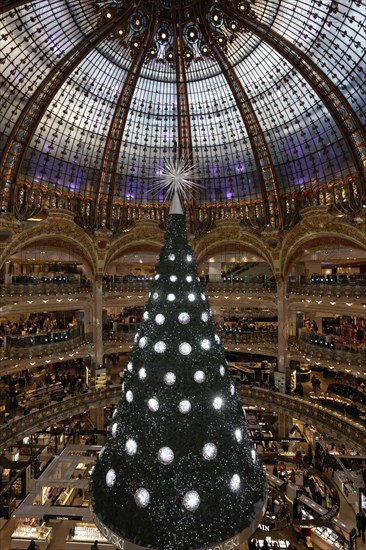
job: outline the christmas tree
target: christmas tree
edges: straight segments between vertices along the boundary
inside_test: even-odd
[[[92,505],[97,525],[118,548],[139,547],[161,550],[196,550],[229,539],[259,522],[265,498],[264,473],[249,440],[241,403],[226,367],[225,353],[215,330],[207,300],[202,290],[193,252],[187,241],[184,216],[179,198],[175,193],[168,221],[165,240],[156,269],[156,274],[124,378],[121,399],[114,413],[109,436],[94,468],[91,481]]]

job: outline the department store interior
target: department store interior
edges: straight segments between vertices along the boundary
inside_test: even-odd
[[[266,508],[260,524],[240,550],[264,548],[366,550],[366,258],[365,5],[363,1],[247,0],[210,1],[139,0],[4,0],[0,7],[1,73],[0,138],[0,549],[27,549],[33,539],[41,550],[84,550],[97,541],[99,550],[117,549],[96,527],[90,506],[89,477],[106,440],[129,359],[141,323],[164,239],[170,203],[164,189],[168,177],[182,176],[190,181],[182,198],[189,244],[193,249],[202,290],[209,302],[216,331],[225,349],[228,371],[240,396],[252,443],[265,469],[268,491]]]

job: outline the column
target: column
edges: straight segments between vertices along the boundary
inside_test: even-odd
[[[90,411],[90,419],[95,429],[99,430],[103,430],[104,428],[105,417],[104,412],[104,406],[99,406],[98,408],[92,409]]]
[[[289,331],[288,322],[288,304],[286,283],[282,280],[277,281],[277,305],[278,327],[278,374],[277,378],[278,384],[276,384],[279,390],[283,392],[290,388],[290,373],[288,363],[287,347]],[[275,377],[275,383],[276,381],[276,375]]]
[[[97,275],[93,283],[93,309],[92,322],[93,342],[94,354],[92,358],[92,378],[94,378],[95,370],[99,364],[103,363],[103,305],[102,282],[102,277]]]
[[[278,436],[281,438],[287,439],[289,437],[290,431],[293,425],[293,423],[292,418],[288,415],[281,412],[279,412],[278,415]]]

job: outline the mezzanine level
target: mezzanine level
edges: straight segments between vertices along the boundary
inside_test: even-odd
[[[297,419],[300,413],[302,421],[315,426],[326,437],[339,439],[362,453],[366,453],[365,427],[361,422],[348,418],[339,412],[330,410],[318,404],[313,404],[307,399],[272,391],[257,387],[241,386],[239,390],[244,405],[253,405],[276,411]],[[120,398],[121,388],[120,384],[99,390],[93,390],[75,397],[67,398],[60,402],[50,404],[42,409],[31,411],[28,415],[16,418],[0,428],[0,445],[3,449],[35,431],[43,429],[66,418],[96,408],[116,404]]]

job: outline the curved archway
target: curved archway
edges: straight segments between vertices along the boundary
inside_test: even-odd
[[[29,249],[35,246],[40,247],[55,248],[72,251],[76,255],[86,264],[92,277],[96,271],[97,259],[93,243],[88,235],[81,229],[72,222],[62,226],[55,224],[42,223],[36,227],[28,229],[16,234],[11,238],[0,256],[0,267],[2,267],[5,261],[21,250]]]

